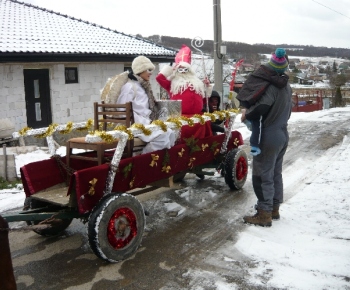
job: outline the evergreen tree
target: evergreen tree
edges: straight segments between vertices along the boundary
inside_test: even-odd
[[[337,66],[335,60],[333,63],[332,71],[335,73],[337,72]]]
[[[338,87],[337,86],[335,95],[334,100],[334,107],[342,107],[344,106],[341,92],[340,87]]]
[[[347,81],[346,76],[345,74],[337,74],[334,79],[334,82],[335,86],[339,87],[344,85],[346,82]]]

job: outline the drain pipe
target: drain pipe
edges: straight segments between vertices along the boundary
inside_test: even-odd
[[[6,144],[3,144],[3,148],[4,164],[4,178],[7,182],[7,157],[6,148]]]

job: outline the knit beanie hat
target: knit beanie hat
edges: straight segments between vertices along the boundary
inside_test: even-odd
[[[150,70],[154,70],[155,68],[155,67],[151,61],[147,57],[143,56],[139,56],[135,58],[132,63],[132,70],[135,75],[139,74],[149,69]]]
[[[277,48],[275,52],[276,53],[273,53],[268,63],[269,66],[277,72],[277,73],[282,74],[284,73],[288,66],[288,58],[286,54],[286,51],[282,48]]]

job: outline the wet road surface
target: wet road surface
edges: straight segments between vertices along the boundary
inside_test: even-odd
[[[94,255],[87,240],[86,225],[76,219],[62,236],[48,238],[42,237],[32,232],[9,232],[10,244],[18,289],[123,289],[129,290],[148,289],[160,289],[164,290],[177,289],[218,289],[210,273],[217,273],[228,283],[232,283],[232,289],[261,289],[247,284],[244,278],[248,273],[250,268],[254,267],[254,262],[249,260],[238,252],[225,253],[225,244],[235,244],[239,234],[247,226],[242,223],[242,216],[253,208],[255,201],[249,171],[249,176],[242,190],[230,191],[222,177],[211,177],[201,180],[193,174],[187,174],[185,179],[174,188],[170,189],[163,188],[138,197],[144,207],[150,214],[146,218],[146,228],[141,245],[135,254],[129,259],[113,264],[102,261]],[[342,142],[345,135],[349,134],[348,124],[349,116],[344,115],[342,120],[333,123],[320,120],[313,122],[297,122],[289,125],[290,143],[284,162],[284,174],[295,174],[288,171],[288,166],[300,159],[311,164],[323,155],[324,151]],[[285,185],[285,198],[290,198],[306,185],[301,176],[291,184]],[[182,209],[175,218],[167,206],[172,203],[180,205]],[[317,166],[310,170],[308,178],[321,170]],[[224,259],[228,256],[232,257],[231,262]]]

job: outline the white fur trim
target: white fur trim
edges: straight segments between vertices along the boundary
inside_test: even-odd
[[[178,66],[186,67],[187,68],[191,68],[191,64],[190,64],[186,62],[180,62],[179,61]]]
[[[167,65],[166,65],[161,69],[160,73],[164,75],[166,77],[168,77],[172,75],[173,73],[173,68],[171,66]]]

